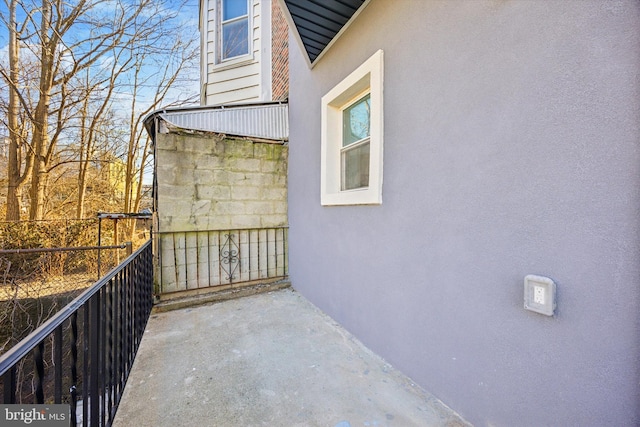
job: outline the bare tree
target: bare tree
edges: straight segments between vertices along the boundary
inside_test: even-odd
[[[58,147],[61,142],[68,144],[70,123],[76,123],[79,129],[80,148],[78,157],[80,184],[76,213],[82,216],[86,166],[93,151],[93,142],[102,116],[115,106],[112,101],[117,89],[121,88],[130,66],[139,58],[158,54],[166,39],[178,30],[172,27],[178,9],[169,9],[164,1],[138,0],[80,0],[70,3],[63,0],[35,0],[42,2],[36,5],[29,0],[4,0],[8,2],[9,15],[2,17],[9,29],[9,65],[0,64],[0,74],[9,87],[7,118],[10,140],[10,155],[8,169],[7,219],[20,219],[20,189],[25,182],[30,181],[29,219],[43,219],[46,211],[45,201],[49,175],[60,159]],[[24,50],[33,58],[37,58],[37,69],[32,84],[36,85],[38,91],[31,91],[20,84],[26,79],[23,59],[19,53]],[[94,71],[112,61],[108,78]],[[134,171],[137,158],[131,164],[127,161],[128,177],[137,176]],[[128,153],[136,150],[137,136],[130,136]],[[169,75],[158,87],[161,93],[173,81]],[[18,12],[24,20],[20,26],[17,21]],[[133,202],[125,202],[125,208],[133,208]],[[131,131],[135,133],[139,126],[131,124]],[[99,101],[95,101],[96,94],[102,95]],[[138,107],[132,103],[132,114]],[[128,194],[134,192],[130,184]]]
[[[78,174],[78,194],[76,206],[76,218],[83,218],[85,211],[85,200],[87,184],[87,172],[96,151],[96,142],[104,124],[104,117],[111,112],[112,99],[119,77],[130,69],[133,57],[129,56],[122,63],[120,59],[122,51],[116,51],[105,79],[101,78],[92,84],[87,71],[85,86],[87,90],[82,106],[80,117],[81,123],[80,128]],[[91,112],[92,100],[92,95],[97,92],[101,95],[93,103],[95,108]]]
[[[198,57],[198,51],[194,43],[184,42],[180,37],[176,37],[172,44],[163,48],[164,55],[140,55],[133,76],[129,123],[129,140],[126,154],[125,189],[125,199],[124,208],[125,212],[136,212],[139,208],[143,185],[143,175],[144,169],[148,164],[151,153],[150,140],[143,127],[142,122],[146,115],[162,106],[167,107],[197,101],[198,94],[187,94],[188,97],[175,99],[170,104],[165,104],[169,94],[184,70],[195,65]],[[147,100],[141,110],[137,106],[139,102],[138,96],[142,88],[152,89],[152,96],[151,101]],[[142,72],[144,61],[148,67],[157,70],[153,75],[144,76]]]
[[[7,174],[8,181],[6,215],[7,220],[20,220],[22,186],[31,172],[33,163],[33,151],[27,150],[24,160],[22,156],[24,147],[26,147],[27,127],[25,120],[21,120],[20,105],[21,94],[19,90],[20,76],[20,46],[19,39],[25,30],[25,26],[19,27],[17,21],[18,0],[11,0],[7,3],[9,15],[6,21],[9,32],[9,39],[8,48],[9,56],[8,60],[9,72],[3,71],[3,75],[8,84],[7,126],[9,133],[8,161]],[[22,105],[27,102],[23,99]],[[20,170],[23,165],[24,169]]]

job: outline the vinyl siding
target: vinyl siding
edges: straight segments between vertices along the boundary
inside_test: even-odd
[[[207,4],[206,45],[206,79],[204,83],[205,96],[204,105],[214,105],[244,102],[266,101],[261,82],[261,69],[260,65],[262,45],[261,34],[261,25],[263,25],[262,4],[265,0],[253,0],[250,6],[251,44],[251,55],[237,61],[230,61],[220,64],[216,64],[216,34],[217,0],[206,0]]]

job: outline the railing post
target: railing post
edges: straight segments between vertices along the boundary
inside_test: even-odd
[[[117,218],[113,218],[114,228],[114,245],[118,245],[119,240],[118,233],[118,218],[116,217]],[[120,255],[118,251],[116,251],[116,261],[118,265],[120,262]]]
[[[76,310],[71,317],[71,366],[70,370],[71,378],[71,384],[70,388],[71,402],[70,401],[71,418],[70,423],[71,427],[76,427],[77,423],[77,384],[78,380],[77,369],[77,364],[78,360],[77,353],[77,346],[78,334],[77,321],[78,315]]]
[[[14,365],[3,376],[3,404],[16,404],[16,370]]]
[[[53,344],[54,348],[53,350],[54,362],[54,403],[58,404],[62,403],[62,380],[63,374],[62,365],[63,339],[64,341],[63,334],[62,325],[55,329],[54,336]]]
[[[98,249],[97,260],[97,266],[98,280],[100,279],[101,273],[101,251],[102,250]],[[99,215],[98,220],[99,218],[98,225],[98,242],[97,246],[100,247],[101,245],[101,218]]]
[[[100,323],[100,292],[96,292],[92,297],[89,302],[91,329],[89,337],[90,341],[89,359],[89,392],[88,401],[83,402],[83,405],[89,406],[89,425],[98,425],[100,417],[99,379],[99,365]]]
[[[114,279],[111,279],[107,285],[106,290],[106,310],[105,314],[106,320],[106,333],[107,337],[106,344],[106,372],[103,374],[106,380],[107,396],[107,412],[109,423],[112,421],[113,399],[114,391],[113,358],[114,351],[113,340],[114,329],[113,326],[114,322],[113,313],[113,295]]]
[[[35,395],[37,404],[44,404],[44,385],[43,387],[44,379],[44,354],[45,348],[44,341],[41,341],[36,347],[34,353],[34,361],[36,381]]]

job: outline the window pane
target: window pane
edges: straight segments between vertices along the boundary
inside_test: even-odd
[[[223,25],[222,31],[223,35],[222,46],[222,58],[225,59],[237,56],[248,54],[248,19],[244,19]]]
[[[370,96],[369,94],[364,97],[343,111],[343,147],[370,136]]]
[[[370,143],[366,142],[358,145],[356,147],[343,150],[342,155],[342,190],[347,190],[359,188],[368,187],[369,183],[369,169]]]
[[[223,0],[223,21],[235,18],[240,16],[247,15],[247,0]]]

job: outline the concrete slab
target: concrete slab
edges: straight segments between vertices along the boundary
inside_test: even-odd
[[[411,381],[366,348],[350,334],[293,290],[285,289],[210,305],[189,308],[152,315],[144,336],[115,419],[115,427],[142,426],[326,426],[333,427],[378,426],[464,426],[468,424],[438,400],[415,385]]]

